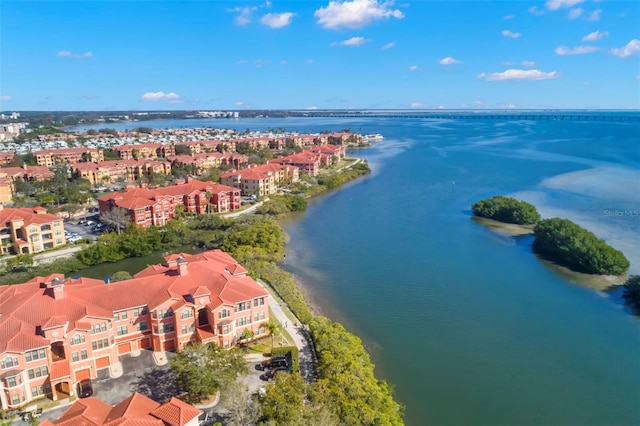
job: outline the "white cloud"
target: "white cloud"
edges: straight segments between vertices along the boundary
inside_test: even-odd
[[[411,108],[420,108],[424,107],[424,104],[420,102],[413,102],[409,104],[410,109]]]
[[[282,60],[281,59],[280,64],[285,65],[289,64],[288,63],[288,61],[286,60]]]
[[[531,68],[535,66],[535,62],[533,61],[529,61],[525,60],[521,62],[522,67]]]
[[[631,56],[640,52],[640,39],[634,39],[629,42],[624,47],[611,49],[611,53],[616,56],[620,58],[626,58]]]
[[[181,96],[173,92],[167,93],[160,91],[158,92],[147,92],[141,96],[141,101],[148,102],[158,102],[160,101],[168,103],[181,103]]]
[[[419,70],[419,67],[417,65],[413,65],[408,68],[411,71],[415,71]]]
[[[394,47],[395,47],[396,43],[394,42],[390,42],[385,44],[381,47],[381,50],[385,50],[390,49]]]
[[[311,107],[306,107],[305,110],[315,110],[319,109],[315,106],[309,106]]]
[[[247,64],[248,62],[248,60],[245,59],[239,60],[235,63],[240,65],[244,64]]]
[[[610,34],[606,31],[595,30],[597,31],[588,34],[583,37],[582,40],[583,41],[593,42],[599,40],[608,36]]]
[[[446,57],[439,60],[439,64],[444,65],[449,65],[462,63],[463,62],[452,57]]]
[[[317,20],[318,24],[327,29],[343,29],[341,28],[354,29],[361,28],[378,20],[392,18],[401,19],[405,16],[400,10],[391,8],[393,5],[393,1],[363,0],[341,1],[331,0],[327,6],[316,10],[313,15]]]
[[[252,22],[252,16],[253,12],[259,8],[255,7],[237,7],[226,10],[229,12],[236,13],[238,14],[234,19],[235,24],[241,26],[245,26]]]
[[[244,104],[244,102],[242,101],[236,101],[234,104],[234,106],[243,106]]]
[[[315,63],[316,62],[312,59],[309,59],[305,61],[305,64],[310,65]]]
[[[548,0],[545,4],[546,8],[550,10],[558,10],[564,8],[569,8],[581,3],[582,3],[587,0]]]
[[[575,55],[586,54],[594,52],[599,50],[599,48],[594,46],[579,46],[572,48],[565,46],[561,45],[555,49],[555,53],[562,56],[569,55]]]
[[[286,12],[284,13],[270,13],[266,14],[261,18],[260,22],[265,25],[271,28],[281,28],[289,25],[292,19],[296,13]]]
[[[519,33],[515,33],[509,30],[504,30],[500,33],[505,37],[510,38],[518,38],[522,35]]]
[[[572,20],[576,19],[582,15],[584,11],[580,8],[574,8],[576,9],[571,9],[568,14],[568,19]]]
[[[89,51],[90,52],[80,53],[74,53],[70,51],[66,50],[62,50],[58,52],[57,52],[56,56],[61,57],[67,57],[76,59],[80,59],[89,58],[93,57],[93,53]]]
[[[512,14],[509,15],[507,15],[502,18],[505,20],[509,20],[514,18],[516,16]]]
[[[352,37],[352,38],[339,42],[334,42],[329,45],[333,46],[343,46],[358,47],[367,42],[369,41],[364,38],[365,37]]]
[[[510,80],[525,81],[536,81],[554,79],[560,77],[559,73],[555,71],[549,72],[545,72],[535,69],[530,70],[510,69],[500,73],[481,73],[476,77],[488,81],[506,81]]]
[[[528,8],[528,12],[536,16],[539,16],[544,15],[545,12],[544,11],[539,9],[535,6],[532,6]]]
[[[637,74],[635,78],[639,80],[640,80],[640,74],[638,74],[638,76]]]
[[[0,95],[0,101],[1,101],[5,102],[10,101],[12,100],[11,96],[7,95]]]
[[[591,13],[591,14],[587,19],[588,21],[592,21],[592,22],[601,20],[600,19],[601,9],[598,9]]]

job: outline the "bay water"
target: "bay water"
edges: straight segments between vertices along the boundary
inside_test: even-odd
[[[341,130],[383,134],[385,139],[349,153],[368,160],[373,174],[312,200],[306,212],[287,222],[285,229],[290,238],[283,267],[293,273],[318,311],[339,321],[363,339],[377,367],[376,374],[394,384],[397,399],[406,405],[406,423],[412,425],[640,425],[640,322],[620,301],[619,292],[601,292],[574,283],[531,253],[531,236],[510,237],[491,230],[471,220],[470,204],[495,194],[508,195],[534,203],[544,218],[558,216],[571,219],[624,252],[631,262],[631,273],[640,273],[640,130],[637,122],[551,121],[497,119],[452,120],[419,119],[297,118],[291,119],[188,120],[143,123],[158,128],[209,126],[258,130],[280,127],[298,131]],[[109,127],[134,127],[130,122]]]

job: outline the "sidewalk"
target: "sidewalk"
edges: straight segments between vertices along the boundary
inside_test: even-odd
[[[272,295],[269,299],[269,306],[275,316],[274,321],[279,321],[284,329],[290,334],[299,352],[299,361],[300,373],[308,384],[314,381],[317,362],[311,339],[307,336],[307,332],[303,329],[300,322],[296,317],[294,325],[290,318],[286,315],[277,300]],[[270,291],[270,288],[262,282],[258,281],[258,283]]]

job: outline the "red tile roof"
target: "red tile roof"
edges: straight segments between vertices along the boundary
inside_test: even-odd
[[[5,226],[10,222],[16,220],[24,220],[24,226],[28,226],[32,224],[47,224],[56,221],[61,221],[60,217],[51,214],[43,213],[37,213],[42,210],[35,208],[5,208],[0,211],[0,227]]]
[[[174,397],[172,397],[170,401],[155,409],[151,414],[163,420],[167,424],[171,426],[183,426],[191,420],[197,417],[201,412],[201,411],[190,405]]]
[[[46,421],[47,425],[70,426],[183,426],[187,423],[201,414],[200,410],[175,398],[161,405],[147,397],[136,392],[129,397],[112,407],[100,400],[94,397],[78,400],[57,420],[50,422]]]

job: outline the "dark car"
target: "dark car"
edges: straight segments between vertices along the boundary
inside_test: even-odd
[[[89,397],[93,395],[93,391],[92,384],[90,379],[84,379],[78,383],[78,397],[80,398],[84,398]]]
[[[263,361],[257,365],[257,369],[264,370],[277,367],[289,367],[289,362],[287,358],[283,356],[277,356],[279,357],[274,357],[267,360]]]
[[[285,373],[291,373],[291,369],[287,366],[281,366],[283,367],[278,367],[268,370],[265,374],[264,372],[263,378],[268,381],[274,378],[276,374],[280,372]]]

